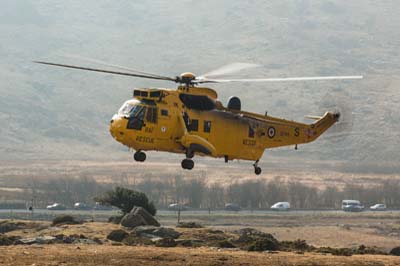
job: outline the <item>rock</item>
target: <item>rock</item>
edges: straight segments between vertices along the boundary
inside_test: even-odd
[[[162,238],[151,234],[143,233],[139,236],[142,238],[146,238],[154,242],[155,241],[160,240],[158,239],[162,239]]]
[[[281,241],[280,244],[280,250],[285,251],[298,251],[302,252],[307,251],[311,251],[315,250],[315,247],[312,246],[307,244],[308,243],[304,240],[298,239],[294,241]]]
[[[171,228],[162,227],[148,226],[139,226],[135,228],[134,231],[138,236],[142,236],[142,234],[147,234],[163,238],[168,238],[177,239],[181,234],[173,229]]]
[[[398,247],[396,247],[391,250],[389,254],[392,255],[396,256],[400,256],[400,246]]]
[[[97,244],[101,245],[104,243],[101,241],[102,240],[97,237],[94,237],[92,240]]]
[[[91,245],[98,244],[97,242],[91,239],[89,239],[85,238],[87,239],[75,239],[73,243],[76,244],[87,244]]]
[[[138,226],[145,225],[147,225],[160,226],[160,225],[156,219],[142,207],[134,207],[129,214],[126,214],[121,220],[121,225],[130,228],[134,228]]]
[[[265,233],[255,229],[251,228],[244,228],[234,232],[240,234],[240,235],[236,242],[241,245],[243,249],[250,251],[258,251],[273,250],[271,251],[279,250],[279,243],[271,234]]]
[[[19,237],[13,236],[8,236],[1,234],[0,235],[0,246],[7,246],[15,244],[19,239]]]
[[[123,241],[124,244],[127,245],[131,246],[138,245],[152,245],[154,244],[151,239],[154,239],[159,238],[154,236],[154,238],[148,238],[137,236],[134,234],[130,234],[130,235],[126,237]],[[117,242],[112,242],[115,243]]]
[[[110,232],[107,236],[107,239],[118,242],[122,242],[129,234],[125,231],[121,229],[117,229],[119,230],[114,230]]]
[[[316,252],[321,253],[325,253],[325,254],[329,253],[336,256],[351,256],[353,255],[353,251],[351,249],[347,248],[341,248],[323,247],[319,247],[316,251]]]
[[[40,237],[28,238],[22,238],[18,240],[18,244],[23,244],[27,245],[36,244],[51,244],[57,241],[57,238],[52,236],[38,236]]]
[[[203,228],[203,226],[195,222],[181,222],[179,223],[178,223],[176,227],[181,228]]]
[[[154,241],[153,241],[157,247],[176,247],[177,245],[177,244],[174,239],[170,238],[161,238],[161,239]]]
[[[267,251],[265,250],[271,251],[275,251],[279,249],[279,244],[276,242],[268,238],[262,238],[258,239],[246,249],[249,251]]]
[[[179,240],[175,240],[176,244],[180,246],[187,247],[192,247],[193,245],[193,241],[189,239],[177,239]]]
[[[176,239],[175,241],[177,245],[185,247],[198,247],[204,245],[204,241],[196,239]]]
[[[236,248],[236,246],[231,243],[231,242],[227,240],[223,240],[217,243],[217,245],[218,247],[223,248]]]
[[[0,222],[0,233],[5,233],[17,230],[26,228],[27,226],[27,224],[22,222],[14,222],[5,220]]]
[[[116,224],[120,224],[121,220],[122,220],[123,216],[112,216],[108,218],[108,222],[111,223]]]

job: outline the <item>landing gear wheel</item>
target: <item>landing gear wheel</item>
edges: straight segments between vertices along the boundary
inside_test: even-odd
[[[146,154],[144,152],[138,151],[134,153],[134,160],[138,162],[144,162],[146,159]]]
[[[255,167],[255,171],[254,169],[256,175],[260,175],[262,171],[263,170],[259,167]]]
[[[186,153],[186,158],[191,159],[194,157],[194,152],[193,152],[189,150],[187,150]]]
[[[256,175],[260,175],[262,171],[262,170],[258,165],[259,160],[258,160],[253,164],[254,168],[254,171]]]
[[[181,165],[183,169],[185,169],[189,170],[193,169],[194,165],[194,164],[193,160],[189,159],[184,159],[183,161],[182,159]]]

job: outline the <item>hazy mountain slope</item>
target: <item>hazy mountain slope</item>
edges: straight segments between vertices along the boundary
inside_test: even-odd
[[[103,158],[128,158],[124,148],[113,141],[108,132],[108,122],[112,115],[131,94],[132,87],[150,86],[174,87],[174,84],[58,69],[31,64],[31,60],[42,59],[69,62],[74,60],[59,58],[63,54],[75,54],[167,75],[176,75],[187,70],[200,74],[231,62],[252,62],[264,64],[264,68],[256,70],[251,75],[277,77],[281,76],[363,74],[367,77],[363,81],[214,85],[224,103],[231,94],[241,97],[244,108],[262,113],[267,110],[272,115],[302,120],[304,115],[320,112],[320,100],[328,93],[344,95],[351,98],[354,109],[354,123],[352,135],[343,140],[335,140],[325,137],[312,144],[303,146],[296,152],[286,149],[267,151],[272,157],[291,156],[295,160],[345,160],[352,164],[367,163],[396,166],[400,155],[397,145],[400,133],[400,115],[397,111],[400,99],[398,88],[400,33],[399,5],[394,1],[367,1],[363,0],[345,1],[206,1],[82,1],[18,0],[0,2],[0,121],[3,126],[0,130],[0,158],[80,158],[84,159]]]

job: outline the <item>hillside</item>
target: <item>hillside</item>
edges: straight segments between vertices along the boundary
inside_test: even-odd
[[[323,164],[334,162],[344,162],[344,169],[355,171],[398,171],[400,116],[397,110],[400,100],[398,89],[400,30],[399,4],[394,1],[288,1],[176,1],[79,1],[57,2],[46,0],[17,0],[0,2],[0,124],[0,160],[38,159],[129,160],[130,156],[123,147],[111,138],[108,131],[109,120],[124,101],[131,97],[132,87],[174,87],[174,84],[53,68],[32,64],[32,60],[42,59],[70,63],[77,60],[65,59],[62,55],[79,55],[160,74],[173,76],[185,71],[201,74],[232,62],[248,62],[264,64],[251,75],[273,77],[328,75],[365,75],[363,81],[213,85],[224,104],[231,95],[240,96],[244,109],[302,121],[304,116],[310,114],[317,115],[325,111],[320,99],[335,98],[339,95],[352,99],[353,127],[350,135],[343,139],[324,136],[315,143],[303,146],[296,152],[286,148],[266,152],[264,159],[279,162],[280,158],[289,157],[285,162],[319,162]]]

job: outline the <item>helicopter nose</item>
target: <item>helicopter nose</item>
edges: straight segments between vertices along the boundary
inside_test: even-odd
[[[124,134],[122,124],[122,118],[117,115],[114,115],[111,120],[110,123],[109,130],[112,137],[118,141],[121,141],[123,137]]]

